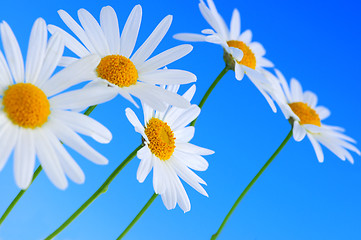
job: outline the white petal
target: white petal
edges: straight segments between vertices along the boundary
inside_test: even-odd
[[[103,156],[96,151],[91,147],[78,135],[70,128],[65,125],[60,121],[52,118],[48,122],[51,128],[51,129],[57,138],[59,138],[62,142],[70,147],[86,158],[95,163],[103,165],[108,163],[108,160]]]
[[[90,52],[77,40],[72,36],[60,28],[56,26],[52,25],[48,25],[48,29],[50,33],[54,35],[56,33],[57,33],[61,36],[64,41],[64,43],[66,46],[68,48],[78,56],[81,57],[83,57],[90,54]],[[85,35],[84,31],[78,26],[83,33]]]
[[[15,36],[9,25],[4,21],[3,21],[0,26],[1,37],[6,57],[13,77],[16,83],[19,83],[24,81],[24,65],[22,56],[21,51]]]
[[[192,126],[187,126],[189,127],[182,128],[175,131],[174,132],[174,136],[175,136],[177,141],[188,142],[193,138],[195,132],[195,128]]]
[[[292,97],[294,102],[303,102],[303,93],[301,84],[295,79],[293,77],[291,80],[291,89]]]
[[[98,56],[94,55],[90,55],[79,60],[65,68],[56,74],[50,79],[43,84],[42,90],[46,93],[48,97],[56,94],[68,88],[81,82],[93,79],[95,75],[94,70],[98,64],[99,60]],[[65,78],[68,81],[64,81]]]
[[[19,136],[15,147],[14,156],[14,174],[17,185],[22,189],[27,189],[31,182],[33,174],[35,163],[35,150],[34,139],[33,135],[32,130],[24,129],[19,130]]]
[[[157,70],[144,73],[139,75],[139,80],[150,83],[155,84],[185,84],[189,83],[194,82],[198,79],[197,78],[193,73],[186,71],[182,70],[170,69],[165,69],[167,70],[161,69],[163,70]]]
[[[35,22],[32,29],[28,46],[28,49],[26,61],[25,82],[34,83],[38,78],[39,73],[42,68],[45,56],[47,45],[47,30],[45,21],[42,18],[38,18]]]
[[[282,87],[284,91],[286,97],[289,103],[290,102],[294,102],[292,97],[291,92],[288,85],[286,80],[283,74],[277,69],[275,69],[275,71],[279,81],[280,81]]]
[[[179,139],[176,139],[176,145],[177,149],[184,152],[189,153],[200,155],[209,155],[214,154],[214,151],[204,148],[200,147],[190,143],[178,142],[177,141]]]
[[[2,170],[9,157],[13,150],[16,144],[18,137],[19,131],[19,127],[15,126],[14,127],[10,121],[1,126],[0,135],[1,140],[0,145],[0,153],[1,151],[0,158],[0,171]]]
[[[245,71],[243,69],[241,65],[236,62],[235,63],[235,76],[237,80],[242,80],[244,76]]]
[[[320,118],[320,120],[323,120],[329,117],[331,113],[330,110],[325,107],[321,106],[319,106],[315,108],[316,111]]]
[[[187,125],[192,121],[197,118],[200,113],[200,109],[197,105],[193,105],[186,110],[185,110],[183,114],[179,117],[171,124],[172,129],[175,131],[178,129],[184,128]]]
[[[137,157],[142,160],[141,161],[138,168],[137,173],[137,179],[140,183],[144,182],[144,181],[150,172],[153,166],[152,163],[152,155],[148,147],[146,146],[145,146],[137,152]]]
[[[120,54],[120,35],[119,30],[118,19],[116,14],[113,8],[109,6],[107,6],[102,8],[100,15],[100,21],[101,27],[108,42],[110,51],[112,53]]]
[[[197,171],[206,171],[209,165],[207,161],[201,156],[193,154],[191,154],[179,151],[176,149],[175,148],[173,155],[173,156],[183,162],[188,167]]]
[[[112,135],[110,131],[105,127],[101,124],[95,120],[85,115],[76,112],[53,110],[52,113],[53,117],[60,120],[73,130],[84,135],[92,137],[96,141],[102,143],[108,143],[112,140]]]
[[[252,51],[255,55],[260,56],[264,56],[266,53],[266,51],[261,43],[257,42],[253,42],[249,44],[249,49],[250,47]]]
[[[78,90],[70,91],[57,95],[49,100],[52,108],[57,109],[84,109],[91,106],[103,103],[109,101],[114,98],[118,94],[115,90],[109,87],[105,87],[97,85],[96,85]]]
[[[239,11],[236,9],[234,9],[232,16],[230,28],[230,38],[235,40],[236,39],[238,38],[240,34],[241,24]]]
[[[137,39],[142,17],[142,9],[140,5],[136,5],[133,9],[128,18],[122,32],[120,40],[120,54],[128,58],[129,58],[134,48]]]
[[[247,30],[243,32],[240,36],[238,40],[243,42],[248,46],[251,42],[252,38],[252,34],[251,30]]]
[[[154,156],[152,156],[153,170],[153,186],[155,193],[160,194],[162,194],[166,191],[166,187],[164,179],[164,172],[163,167],[161,164],[160,160]]]
[[[205,42],[205,36],[200,34],[188,33],[178,33],[180,34],[176,34],[172,37],[178,40],[184,41],[197,42]]]
[[[86,10],[84,9],[79,9],[78,12],[78,16],[81,23],[85,31],[85,32],[93,46],[99,55],[106,55],[110,54],[108,43],[102,30],[100,26],[93,16]]]
[[[68,27],[69,29],[73,31],[73,32],[80,40],[86,47],[90,52],[95,53],[96,53],[96,51],[82,27],[66,12],[63,10],[59,10],[58,13],[61,18]]]
[[[137,66],[144,62],[153,52],[155,49],[159,44],[164,37],[168,30],[171,24],[172,20],[172,16],[168,15],[162,20],[147,39],[135,53],[131,58],[131,61]]]
[[[1,75],[0,80],[0,84],[5,86],[12,85],[13,83],[12,77],[9,70],[8,65],[4,57],[2,52],[0,50],[0,73]]]
[[[194,84],[182,95],[186,100],[191,101],[195,93],[196,89],[196,85]]]
[[[60,60],[63,53],[64,47],[62,39],[58,34],[54,34],[50,39],[47,47],[45,55],[43,64],[41,69],[37,80],[35,83],[36,85],[40,86],[51,77]]]
[[[69,177],[71,180],[79,184],[80,184],[84,183],[85,179],[85,177],[84,173],[79,166],[70,155],[64,147],[51,131],[48,130],[46,133],[48,139],[50,143],[53,147],[55,151],[58,155],[60,162],[61,165],[64,171]]]
[[[312,135],[312,134],[307,133],[307,135],[315,151],[318,161],[321,163],[324,161],[324,155],[322,149],[320,145],[317,141]]]
[[[40,128],[34,136],[35,140],[35,145],[37,156],[46,174],[50,180],[54,185],[60,189],[67,189],[68,183],[63,170],[59,161],[58,156],[55,151],[53,147],[50,143],[46,135]]]
[[[299,121],[294,121],[293,128],[293,136],[296,142],[297,141],[302,141],[306,134],[306,130],[297,122]]]
[[[178,204],[183,211],[186,212],[190,211],[191,207],[191,205],[187,194],[179,178],[177,177],[178,178],[174,178],[174,182],[177,194],[177,200]]]
[[[171,63],[183,57],[192,51],[193,47],[192,46],[188,44],[183,44],[185,45],[180,45],[167,50],[163,52],[148,60],[138,68],[137,69],[139,73],[144,73],[146,72],[155,70]]]
[[[190,103],[184,98],[176,94],[159,87],[150,84],[146,84],[140,82],[135,85],[129,87],[130,93],[136,96],[156,110],[164,111],[165,109],[160,108],[147,101],[147,96],[154,99],[158,99],[169,104],[182,108],[186,108],[190,106]]]
[[[141,133],[139,134],[145,135],[144,130],[144,128],[140,122],[138,118],[135,114],[134,111],[129,108],[128,108],[124,111],[126,112],[126,116],[131,124],[134,126],[136,132]]]
[[[308,104],[311,108],[315,108],[315,107],[317,103],[317,97],[314,93],[309,91],[305,91],[303,95],[304,102]]]

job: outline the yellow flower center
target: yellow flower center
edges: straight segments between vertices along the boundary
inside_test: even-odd
[[[2,103],[4,107],[4,112],[6,112],[9,119],[15,124],[21,127],[26,128],[32,128],[41,127],[45,123],[46,123],[50,114],[50,104],[45,93],[41,89],[34,85],[30,83],[17,83],[17,84],[9,86],[9,88],[5,91],[3,96]]]
[[[170,127],[164,122],[156,118],[149,119],[149,121],[145,129],[145,133],[150,143],[149,142],[148,146],[152,153],[160,159],[164,161],[169,159],[172,155],[174,151],[175,147],[175,139],[174,134]]]
[[[106,80],[111,83],[116,85],[120,87],[128,87],[132,85],[136,84],[138,77],[138,73],[136,68],[132,62],[127,58],[123,56],[119,55],[109,55],[102,58],[99,64],[96,69],[98,76],[99,77]]]
[[[321,126],[321,122],[319,116],[314,109],[313,109],[305,103],[303,102],[293,102],[295,103],[290,103],[289,105],[294,113],[301,119],[300,124],[312,124],[320,127]]]
[[[231,41],[227,41],[228,46],[240,49],[243,53],[244,54],[242,59],[241,61],[237,61],[237,63],[244,65],[250,68],[255,69],[256,65],[256,58],[254,54],[251,50],[244,42],[235,40],[229,40]]]

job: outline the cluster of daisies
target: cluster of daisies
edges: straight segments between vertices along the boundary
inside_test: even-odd
[[[85,9],[78,10],[78,21],[62,10],[57,11],[70,32],[53,25],[47,25],[41,17],[35,21],[31,32],[25,66],[19,45],[9,25],[5,21],[0,24],[1,37],[4,53],[0,52],[0,171],[11,156],[13,156],[15,181],[20,188],[25,189],[31,184],[36,157],[51,182],[61,190],[67,187],[67,177],[77,183],[83,183],[85,179],[83,172],[63,145],[69,147],[96,164],[107,164],[108,160],[85,142],[79,134],[86,135],[101,143],[109,143],[112,138],[111,132],[101,124],[88,116],[91,111],[81,112],[88,108],[111,100],[119,94],[137,107],[142,106],[145,122],[140,121],[131,108],[125,110],[126,116],[137,132],[141,134],[143,146],[136,154],[140,161],[137,173],[138,182],[143,182],[153,168],[153,186],[156,193],[160,194],[167,209],[175,208],[177,203],[184,211],[190,211],[190,203],[180,178],[200,193],[208,196],[202,185],[206,183],[191,170],[204,171],[208,168],[208,162],[201,156],[213,154],[213,151],[189,143],[195,132],[195,127],[188,125],[200,115],[200,107],[190,103],[195,93],[195,84],[182,95],[177,94],[180,85],[196,82],[196,76],[187,70],[169,69],[165,66],[191,53],[192,46],[188,44],[179,45],[151,57],[170,27],[173,16],[166,16],[137,50],[134,50],[142,18],[142,7],[138,5],[132,9],[121,33],[115,11],[109,6],[102,8],[99,22]],[[308,91],[304,92],[299,82],[293,78],[289,85],[279,70],[275,69],[275,75],[263,68],[273,68],[273,63],[264,57],[266,51],[259,42],[252,42],[252,31],[240,31],[240,13],[234,9],[229,29],[211,0],[207,0],[207,5],[201,0],[199,6],[201,13],[212,29],[204,29],[201,34],[183,33],[175,35],[176,39],[187,41],[201,41],[219,44],[224,49],[224,59],[228,69],[234,70],[236,80],[242,80],[245,74],[262,94],[275,113],[277,104],[292,125],[294,139],[299,142],[307,135],[313,146],[319,161],[323,162],[322,144],[343,160],[353,161],[350,151],[360,154],[353,139],[343,134],[343,129],[321,123],[330,115],[329,109],[317,105],[317,95]],[[73,52],[74,56],[63,56],[64,46]],[[75,90],[72,86],[84,86]]]

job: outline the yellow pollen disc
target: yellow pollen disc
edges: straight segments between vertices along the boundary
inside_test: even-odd
[[[145,133],[150,143],[149,142],[148,146],[152,153],[160,159],[165,161],[169,159],[172,155],[174,151],[175,147],[175,139],[174,134],[170,127],[164,122],[156,118],[149,119],[149,121],[145,129]]]
[[[99,64],[96,69],[98,76],[99,77],[106,80],[111,83],[116,85],[120,87],[128,87],[132,85],[136,84],[138,77],[138,73],[136,68],[132,62],[127,58],[123,56],[119,55],[109,55],[102,58]]]
[[[314,109],[313,109],[305,103],[303,102],[293,102],[295,103],[290,103],[289,105],[294,113],[301,119],[300,124],[312,124],[320,127],[321,126],[321,122],[319,116]]]
[[[41,89],[30,83],[17,83],[19,84],[11,85],[4,93],[3,99],[2,103],[4,107],[4,112],[6,112],[9,119],[15,124],[21,127],[26,128],[32,128],[41,127],[45,123],[46,123],[50,114],[50,104],[45,93]]]
[[[231,41],[227,41],[228,46],[231,47],[237,48],[241,50],[243,50],[242,51],[244,55],[241,61],[237,61],[238,63],[246,66],[250,68],[255,69],[256,65],[256,58],[254,54],[251,50],[244,42],[235,40],[229,40]]]

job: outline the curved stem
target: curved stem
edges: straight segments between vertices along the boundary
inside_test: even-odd
[[[223,77],[230,69],[227,65],[225,67],[217,77],[212,84],[208,89],[207,91],[201,100],[198,106],[200,107],[198,108],[202,108],[206,101],[209,96],[215,87],[218,83]],[[196,121],[199,118],[195,118],[190,124],[190,126],[194,126]]]
[[[234,204],[226,216],[219,228],[217,232],[213,235],[212,234],[211,240],[216,240],[219,235],[227,222],[234,211],[243,198],[247,193],[262,174],[271,163],[273,160],[283,148],[292,136],[292,128],[286,137],[281,144],[264,165],[257,174],[247,186],[243,191]]]
[[[23,195],[27,190],[28,189],[26,189],[19,191],[19,192],[8,207],[2,216],[1,215],[0,221],[0,225],[1,225],[11,211]],[[32,181],[30,182],[32,183],[42,170],[42,166],[40,165],[36,170],[33,175]]]
[[[33,175],[32,181],[27,189],[22,190],[21,189],[17,195],[10,204],[0,219],[0,226],[14,207],[24,194],[36,178],[42,170],[42,166],[40,165],[36,170]],[[90,116],[88,115],[94,110],[97,105],[93,105],[95,106],[90,106],[84,113],[84,115]]]
[[[153,202],[156,198],[157,198],[158,194],[154,193],[150,199],[147,202],[141,210],[132,221],[127,227],[120,235],[116,240],[119,240],[123,238],[133,226],[140,218]]]
[[[62,225],[47,237],[46,236],[45,240],[49,240],[54,238],[57,235],[64,229],[76,218],[97,198],[103,193],[105,192],[110,184],[119,173],[136,155],[138,150],[142,148],[144,144],[140,144],[132,153],[128,155],[128,156],[111,174],[106,180],[98,189],[86,202],[82,204],[80,208],[73,213]]]

